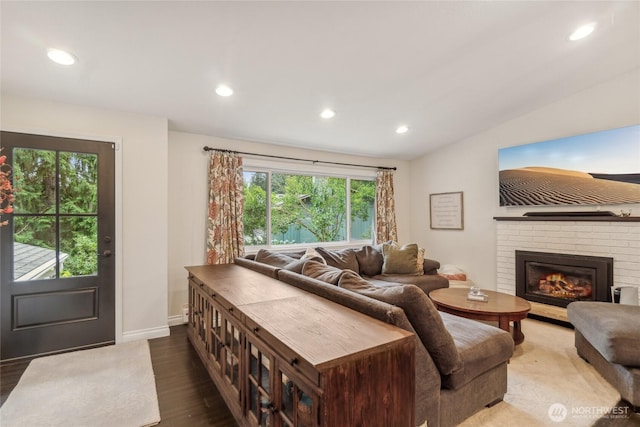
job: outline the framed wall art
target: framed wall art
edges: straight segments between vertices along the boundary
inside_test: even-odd
[[[440,193],[430,194],[430,229],[437,229],[463,230],[463,192],[450,192],[448,193]]]
[[[500,206],[601,205],[610,205],[640,203],[640,124],[622,128],[610,129],[592,133],[498,149]]]

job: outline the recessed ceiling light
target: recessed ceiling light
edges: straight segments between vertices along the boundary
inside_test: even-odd
[[[220,96],[226,97],[230,96],[234,93],[232,88],[226,85],[220,85],[216,88],[215,92]]]
[[[574,41],[576,41],[584,38],[591,34],[594,30],[596,26],[596,22],[591,22],[593,23],[586,24],[577,28],[569,37],[569,40]]]
[[[62,65],[72,65],[76,62],[76,58],[68,52],[58,49],[50,48],[47,50],[47,54],[50,59],[55,62]]]
[[[330,109],[326,109],[322,111],[320,115],[321,117],[327,119],[331,118],[335,116],[335,111],[334,111]]]
[[[407,133],[406,132],[410,129],[407,126],[403,125],[401,126],[400,126],[396,129],[396,133],[401,134]]]

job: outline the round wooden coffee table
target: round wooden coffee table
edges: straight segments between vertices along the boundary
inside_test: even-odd
[[[520,321],[526,317],[531,308],[530,303],[522,298],[499,292],[482,290],[488,297],[488,302],[473,301],[467,300],[468,288],[442,288],[430,292],[429,296],[435,304],[438,310],[474,320],[491,321],[497,321],[499,328],[512,333],[515,344],[519,344],[525,339],[520,327]],[[510,321],[513,321],[513,329],[510,328]]]

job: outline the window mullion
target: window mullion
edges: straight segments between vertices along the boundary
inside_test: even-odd
[[[347,177],[346,180],[346,220],[345,218],[346,224],[346,235],[345,237],[347,242],[351,242],[351,178]]]
[[[266,222],[266,246],[271,249],[271,228],[272,230],[271,223],[271,190],[272,172],[268,170],[267,174],[266,193],[266,207],[267,205],[266,213],[267,217]]]
[[[56,151],[55,162],[55,174],[56,178],[55,183],[56,199],[55,219],[56,235],[56,278],[60,278],[61,273],[60,264],[61,239],[60,224],[60,190],[61,186],[60,183],[61,179],[60,158],[60,151]]]

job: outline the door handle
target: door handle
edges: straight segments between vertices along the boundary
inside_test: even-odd
[[[106,250],[102,252],[104,253],[98,253],[98,256],[102,256],[106,258],[110,257],[112,254],[111,250]]]

